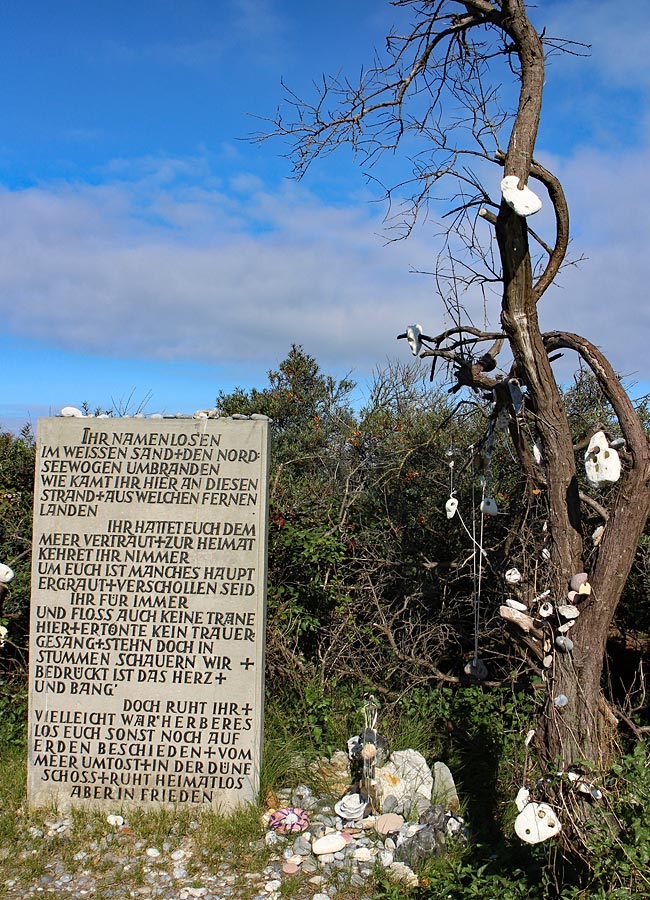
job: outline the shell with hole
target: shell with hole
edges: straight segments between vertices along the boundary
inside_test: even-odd
[[[446,501],[445,507],[446,515],[448,519],[452,519],[457,511],[458,505],[458,500],[453,495]]]
[[[557,836],[561,830],[561,824],[554,810],[547,804],[543,803],[529,802],[515,819],[515,831],[518,837],[523,841],[530,844],[536,844]]]
[[[599,431],[592,436],[585,455],[585,472],[587,479],[592,487],[597,488],[602,485],[613,484],[619,480],[621,473],[621,464],[617,449],[611,448],[603,431]]]

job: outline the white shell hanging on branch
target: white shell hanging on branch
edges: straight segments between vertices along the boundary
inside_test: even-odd
[[[561,830],[561,825],[553,809],[548,804],[529,802],[515,819],[515,832],[520,839],[529,844],[537,844],[556,836]]]
[[[448,519],[452,519],[457,511],[458,505],[458,499],[452,496],[446,501],[445,507],[446,515]]]
[[[486,496],[482,501],[480,505],[480,511],[486,515],[493,516],[497,515],[499,511],[496,503],[493,498]]]
[[[592,436],[585,455],[585,473],[591,486],[597,488],[604,484],[613,484],[619,480],[621,472],[621,464],[617,450],[610,447],[604,432],[599,431]]]
[[[515,378],[510,378],[508,381],[508,385],[513,409],[516,416],[519,416],[523,411],[524,398],[519,381]]]
[[[539,610],[539,615],[543,618],[547,618],[551,616],[554,612],[554,608],[552,602],[546,601],[540,605]]]
[[[10,567],[5,564],[0,564],[0,584],[8,584],[13,580],[14,576],[14,571]]]
[[[534,214],[540,210],[542,206],[542,201],[533,191],[526,186],[522,189],[519,188],[519,178],[514,175],[504,177],[501,182],[501,191],[503,198],[507,204],[518,215],[524,217]]]
[[[407,326],[406,333],[407,341],[413,355],[418,356],[422,345],[421,341],[422,331],[422,326],[419,324],[416,324]]]

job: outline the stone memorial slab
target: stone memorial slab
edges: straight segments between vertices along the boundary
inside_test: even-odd
[[[228,811],[257,797],[262,746],[267,512],[268,424],[267,420],[96,418],[46,418],[39,422],[34,514],[30,643],[30,696],[28,798],[32,805],[81,803],[111,807],[188,803]]]

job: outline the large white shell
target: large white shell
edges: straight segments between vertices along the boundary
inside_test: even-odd
[[[505,605],[499,606],[499,615],[505,620],[516,624],[529,634],[534,628],[534,621],[531,616],[527,615],[519,610],[513,609]]]
[[[501,191],[504,201],[520,216],[525,217],[534,214],[540,210],[542,206],[542,200],[527,186],[519,190],[519,180],[517,176],[505,176],[501,182]]]
[[[9,583],[13,580],[14,576],[14,571],[10,567],[5,564],[0,564],[0,583],[5,584]]]
[[[562,827],[554,810],[548,804],[529,802],[515,819],[515,831],[518,837],[523,841],[530,844],[537,844],[556,836],[560,832]]]
[[[60,415],[64,417],[84,417],[83,412],[79,409],[75,407],[70,406],[66,406],[61,409]]]
[[[422,345],[421,344],[422,326],[418,323],[413,325],[408,325],[406,331],[407,341],[413,355],[418,356]]]
[[[585,473],[590,484],[596,488],[604,484],[613,484],[619,480],[621,472],[621,464],[617,450],[610,447],[604,432],[600,431],[594,434],[591,439],[585,455]]]
[[[514,567],[506,571],[505,575],[505,579],[507,583],[511,584],[515,584],[519,583],[522,579],[521,574],[518,569]]]

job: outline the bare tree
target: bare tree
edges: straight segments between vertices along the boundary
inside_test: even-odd
[[[491,422],[505,424],[531,489],[546,492],[547,516],[545,533],[546,581],[556,612],[548,619],[538,618],[538,607],[531,607],[532,629],[513,628],[513,638],[539,667],[546,664],[547,699],[537,739],[542,757],[566,767],[575,763],[601,769],[609,757],[616,719],[600,691],[607,635],[650,511],[650,451],[648,439],[631,400],[601,350],[581,336],[559,331],[541,333],[536,306],[565,263],[569,238],[569,211],[561,183],[534,156],[545,76],[545,57],[554,52],[581,53],[580,45],[547,37],[532,25],[523,0],[394,0],[393,4],[412,17],[407,30],[387,37],[386,54],[354,82],[335,76],[316,85],[316,101],[307,101],[288,91],[289,114],[278,113],[261,139],[280,134],[291,141],[289,153],[296,177],[302,177],[314,161],[346,143],[375,179],[375,164],[384,152],[403,149],[413,165],[408,178],[386,192],[391,204],[390,215],[408,231],[435,201],[444,201],[447,225],[435,275],[457,325],[436,336],[413,335],[420,355],[443,360],[454,372],[455,387],[488,394],[495,400]],[[578,473],[586,442],[575,448],[562,396],[550,363],[564,348],[575,352],[592,372],[616,417],[624,443],[621,478],[603,502],[579,488]],[[462,315],[461,292],[475,287],[500,294],[500,329],[479,329]],[[587,569],[591,593],[580,594],[570,652],[554,651],[560,623],[557,605],[566,604],[571,578]],[[527,193],[529,180],[549,199],[554,213],[555,235],[548,242],[529,227],[524,200],[537,199]],[[584,506],[602,518],[603,532],[596,550],[585,543]],[[511,81],[517,87],[512,114],[501,107],[497,88]],[[485,184],[494,170],[507,179],[496,201]],[[498,355],[509,346],[512,360],[508,371],[495,378]],[[513,403],[513,388],[525,388],[525,405]],[[534,441],[541,450],[541,465],[530,449]],[[553,700],[561,694],[568,702],[561,709]]]

